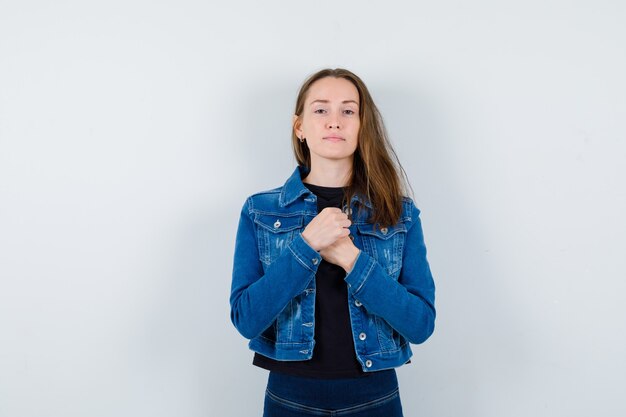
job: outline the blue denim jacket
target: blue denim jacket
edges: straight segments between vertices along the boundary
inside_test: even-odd
[[[283,186],[251,195],[246,199],[241,212],[236,238],[230,300],[232,322],[239,332],[249,340],[249,349],[276,360],[291,361],[311,359],[314,347],[315,275],[322,258],[302,237],[301,232],[317,214],[317,198],[300,180],[308,173],[306,166],[298,166]],[[365,372],[394,368],[406,363],[412,355],[409,343],[420,344],[433,333],[435,317],[434,299],[435,287],[427,259],[419,211],[410,198],[404,196],[402,214],[398,223],[382,229],[366,222],[371,203],[357,194],[350,203],[353,219],[350,229],[353,242],[360,252],[352,269],[345,277],[348,289],[348,303],[354,343],[357,359]],[[362,204],[365,210],[359,216],[357,204]]]

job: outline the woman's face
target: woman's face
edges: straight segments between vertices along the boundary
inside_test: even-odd
[[[307,94],[301,116],[294,116],[294,127],[296,134],[299,138],[305,138],[311,154],[311,159],[320,158],[336,160],[347,159],[351,160],[357,146],[360,123],[359,112],[359,94],[355,86],[349,81],[342,78],[326,77],[316,81],[311,85]]]

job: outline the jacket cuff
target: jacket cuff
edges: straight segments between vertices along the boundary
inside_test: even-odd
[[[361,249],[359,254],[352,269],[344,278],[351,293],[355,295],[359,292],[369,277],[377,262],[369,255],[362,250]]]
[[[301,233],[298,233],[291,242],[288,247],[301,265],[313,272],[317,271],[318,267],[322,260],[321,255],[310,246],[303,237]]]

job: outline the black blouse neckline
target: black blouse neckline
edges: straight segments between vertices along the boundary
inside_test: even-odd
[[[344,194],[346,187],[331,187],[315,185],[313,184],[303,183],[309,190],[319,198],[329,201],[332,200],[336,200],[340,201]]]

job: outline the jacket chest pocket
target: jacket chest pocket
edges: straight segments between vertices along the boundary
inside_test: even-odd
[[[303,223],[303,218],[301,215],[295,216],[288,216],[261,214],[256,214],[254,221],[257,225],[257,240],[260,259],[265,265],[269,265],[277,258],[293,239],[296,234],[299,233]]]
[[[403,222],[392,226],[374,229],[371,224],[358,224],[357,228],[361,237],[363,247],[362,249],[371,256],[374,257],[393,279],[397,279],[402,265],[402,257],[407,230]]]

